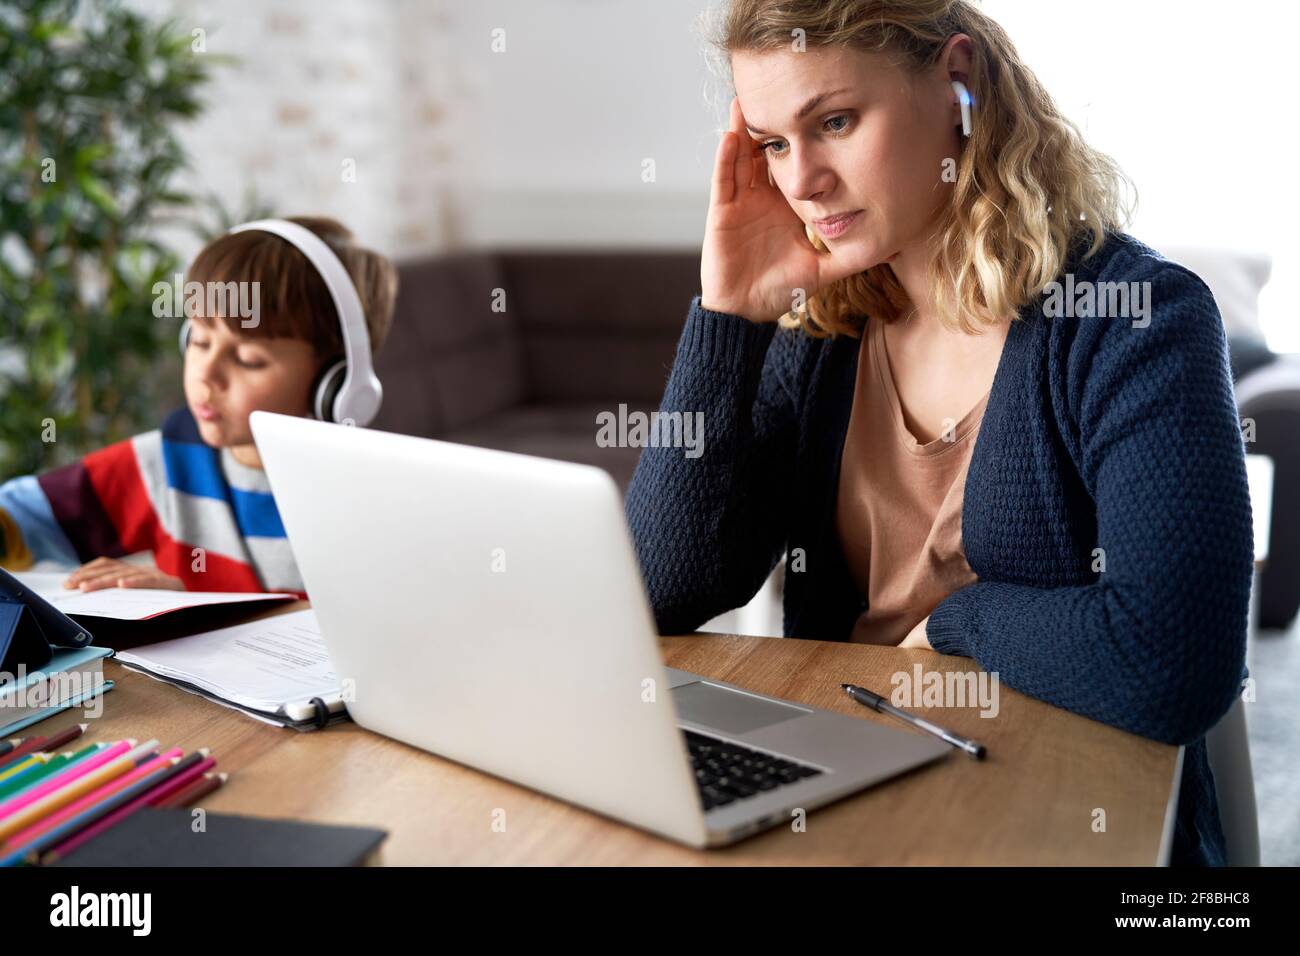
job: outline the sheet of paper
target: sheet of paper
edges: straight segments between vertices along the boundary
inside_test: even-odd
[[[64,613],[73,616],[96,617],[132,621],[142,621],[167,613],[196,607],[267,600],[290,600],[297,597],[291,593],[178,591],[165,589],[110,588],[87,592],[65,589],[63,583],[69,572],[65,571],[55,572],[18,572],[13,576],[35,591]]]
[[[34,571],[10,572],[12,576],[44,597],[48,600],[55,595],[76,593],[64,589],[63,584],[72,570],[62,570],[60,571]]]
[[[319,696],[328,701],[341,695],[341,682],[330,662],[313,611],[308,609],[119,652],[116,659],[124,664],[140,666],[160,676],[185,681],[215,695],[245,706],[273,713],[290,704],[298,704]]]
[[[158,682],[167,684],[192,695],[219,705],[242,715],[274,727],[284,727],[285,725],[283,721],[274,717],[261,715],[255,712],[240,708],[230,701],[211,696],[205,696],[196,689],[172,683],[155,674],[143,671],[139,671],[142,675]]]

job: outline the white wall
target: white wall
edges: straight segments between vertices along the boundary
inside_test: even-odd
[[[181,139],[193,157],[196,174],[185,183],[200,193],[213,192],[237,207],[249,189],[273,203],[278,214],[324,213],[342,219],[365,242],[392,255],[441,249],[455,243],[453,194],[460,188],[467,156],[456,147],[463,136],[456,110],[466,95],[443,0],[385,0],[373,3],[332,0],[133,0],[136,8],[175,17],[186,32],[200,28],[206,54],[237,57],[238,64],[213,66],[215,80],[203,95],[208,107],[197,122],[182,127]],[[187,255],[197,243],[186,239]]]
[[[1114,157],[1136,183],[1140,202],[1131,233],[1156,248],[1169,244],[1262,249],[1274,257],[1273,275],[1261,301],[1261,322],[1275,351],[1300,351],[1300,329],[1295,303],[1300,299],[1300,241],[1294,225],[1300,205],[1289,163],[1297,158],[1292,44],[1300,28],[1300,4],[1245,0],[1227,5],[1213,0],[1094,0],[1086,5],[1046,4],[1032,0],[988,0],[984,8],[1004,26],[1022,55],[1066,113],[1086,129],[1090,142]]]
[[[560,0],[542,3],[498,2],[460,5],[456,15],[457,44],[474,91],[474,107],[466,113],[467,149],[475,156],[466,189],[466,238],[474,243],[515,242],[539,243],[602,242],[697,246],[702,236],[716,135],[705,97],[720,85],[710,84],[696,22],[705,5],[698,0],[660,0],[656,2]],[[490,39],[497,28],[505,30],[505,52],[493,52]],[[653,182],[643,175],[647,160],[653,162]]]

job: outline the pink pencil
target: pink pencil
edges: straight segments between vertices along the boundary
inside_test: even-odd
[[[2,845],[7,849],[13,849],[23,845],[87,809],[94,804],[153,772],[169,760],[183,756],[183,750],[177,747],[149,760],[128,773],[109,782],[78,800],[14,835]]]
[[[133,740],[123,740],[84,760],[80,761],[55,775],[34,789],[20,794],[0,805],[0,819],[7,817],[39,799],[90,772],[133,748],[137,743]]]
[[[145,800],[151,805],[156,806],[161,802],[189,785],[203,774],[212,769],[216,762],[214,756],[207,759],[175,776],[144,796]]]
[[[81,845],[107,830],[150,802],[154,795],[168,788],[169,781],[142,795],[96,823],[82,830],[62,843],[52,848],[50,852],[61,857],[65,856]],[[177,781],[183,779],[187,783],[216,765],[215,758],[209,757],[176,776]]]

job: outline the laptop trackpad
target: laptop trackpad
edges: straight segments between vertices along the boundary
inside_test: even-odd
[[[790,719],[806,715],[809,711],[799,707],[725,688],[702,681],[697,681],[671,689],[679,719],[731,734],[743,734]]]

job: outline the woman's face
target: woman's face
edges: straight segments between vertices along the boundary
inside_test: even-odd
[[[925,243],[938,213],[949,200],[953,183],[944,181],[945,159],[955,173],[960,131],[949,70],[961,66],[949,56],[960,36],[952,38],[932,71],[915,78],[892,65],[886,57],[843,47],[733,54],[731,60],[738,100],[751,136],[763,145],[773,181],[801,220],[815,228],[827,247],[862,270],[894,259],[906,248]],[[840,233],[817,227],[816,220],[854,211],[859,215]]]

